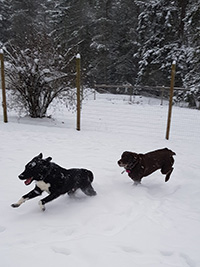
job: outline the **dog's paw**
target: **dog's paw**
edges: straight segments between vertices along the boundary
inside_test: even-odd
[[[16,203],[12,204],[11,203],[11,207],[16,208],[20,206],[20,204]]]
[[[38,204],[39,204],[41,210],[44,211],[45,211],[45,208],[46,210],[44,203],[43,205],[41,199]]]

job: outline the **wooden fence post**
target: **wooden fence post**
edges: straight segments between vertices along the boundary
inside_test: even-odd
[[[3,51],[1,48],[0,52],[1,68],[1,75],[2,91],[2,102],[3,110],[4,122],[6,123],[8,122],[7,115],[7,110],[6,99],[5,84],[5,79],[4,66],[4,62]]]
[[[171,122],[172,109],[173,99],[173,95],[174,87],[175,75],[176,63],[174,60],[172,64],[171,78],[170,93],[169,103],[168,114],[167,128],[166,133],[166,137],[167,141],[169,139],[169,135]]]
[[[80,122],[81,106],[81,98],[80,93],[81,95],[80,88],[80,62],[81,58],[79,52],[76,56],[76,78],[77,94],[77,126],[76,128],[79,132],[80,130]]]

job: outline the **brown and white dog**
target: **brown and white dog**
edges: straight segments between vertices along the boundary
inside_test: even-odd
[[[177,155],[173,151],[168,149],[169,148],[163,148],[165,149],[161,149],[144,154],[139,154],[132,152],[125,151],[122,155],[120,160],[117,162],[120,167],[124,167],[129,176],[134,182],[136,184],[141,183],[141,179],[149,175],[159,169],[161,169],[161,173],[166,175],[165,180],[166,183],[170,178],[171,172],[172,174],[174,161],[173,155]]]

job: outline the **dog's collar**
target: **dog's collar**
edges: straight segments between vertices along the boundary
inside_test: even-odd
[[[127,172],[129,174],[135,167],[138,163],[138,161],[133,164],[131,165],[133,166],[128,165],[130,166],[127,170],[126,168],[124,169],[126,170],[122,171],[121,175],[122,174],[125,172]]]
[[[125,172],[130,173],[132,171],[130,169],[127,169],[123,170],[121,174],[123,174]]]

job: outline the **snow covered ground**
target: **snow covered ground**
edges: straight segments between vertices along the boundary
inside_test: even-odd
[[[166,125],[168,108],[166,104],[160,105],[159,100],[136,97],[131,104],[126,96],[98,95],[95,101],[91,95],[84,101],[82,113],[81,132],[76,131],[76,114],[70,112],[57,104],[50,109],[51,119],[32,119],[27,117],[19,118],[13,111],[8,114],[9,123],[0,122],[0,146],[1,150],[0,159],[1,169],[0,192],[1,199],[0,206],[0,266],[5,267],[19,266],[23,267],[44,266],[53,267],[57,266],[62,267],[111,267],[196,267],[200,266],[200,186],[199,169],[200,155],[199,151],[200,137],[200,111],[177,107],[173,107],[173,116],[169,142],[165,138]],[[98,194],[94,197],[88,197],[79,192],[74,199],[65,195],[46,205],[46,211],[42,212],[38,205],[39,197],[27,202],[17,209],[10,208],[10,204],[14,203],[24,194],[32,189],[34,185],[26,186],[18,178],[18,174],[22,172],[26,163],[34,156],[42,152],[46,158],[51,155],[55,162],[66,168],[77,167],[84,167],[92,170],[96,176],[93,185]],[[144,179],[142,185],[134,186],[126,173],[121,174],[122,170],[116,163],[123,151],[128,150],[143,153],[166,146],[176,152],[174,171],[168,183],[164,183],[164,178],[159,171]],[[0,114],[2,122],[2,109]]]

